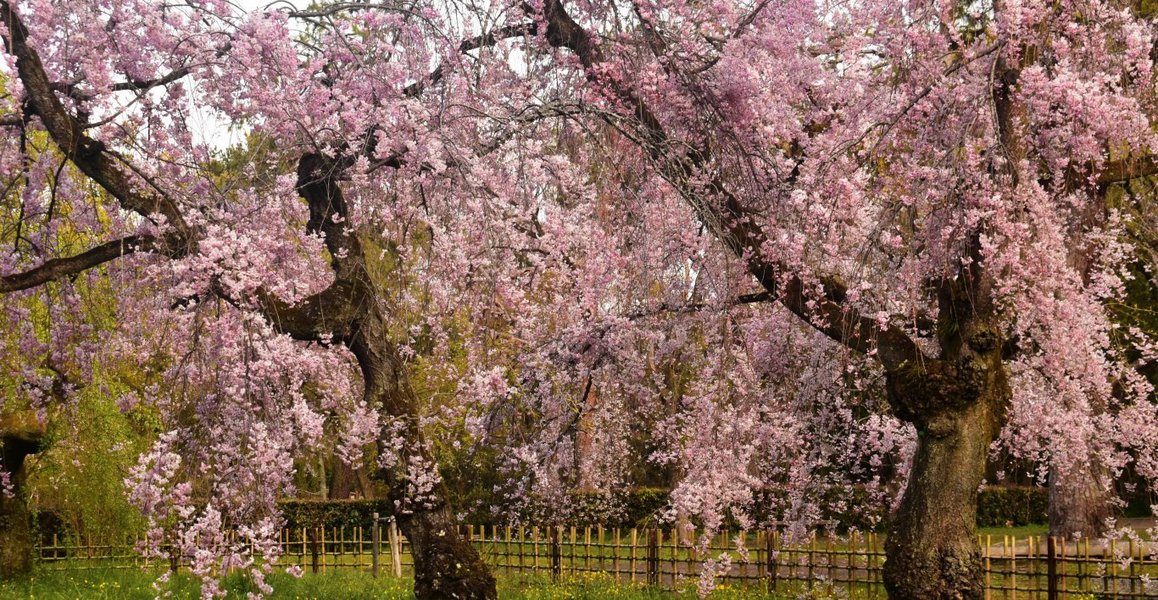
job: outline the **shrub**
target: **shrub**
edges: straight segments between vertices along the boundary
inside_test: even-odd
[[[1031,524],[1048,522],[1048,511],[1049,507],[1048,492],[1045,488],[1031,487],[994,486],[986,488],[978,494],[978,527],[1022,526]]]

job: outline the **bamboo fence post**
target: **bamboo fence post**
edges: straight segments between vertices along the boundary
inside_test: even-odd
[[[659,579],[659,568],[658,559],[660,540],[660,531],[656,528],[649,528],[647,531],[647,581],[649,585],[658,585]]]
[[[764,558],[768,563],[767,569],[768,573],[768,587],[770,592],[776,592],[776,577],[779,569],[776,564],[777,554],[779,550],[776,546],[776,529],[769,529],[768,533],[764,535],[765,552],[768,556]]]
[[[1110,542],[1110,555],[1112,574],[1110,581],[1112,588],[1112,597],[1116,599],[1118,596],[1118,574],[1117,553],[1115,540],[1111,539]]]
[[[985,600],[990,600],[991,596],[991,565],[990,554],[991,536],[987,535],[983,555],[984,559],[985,577]],[[978,537],[980,543],[980,534]]]
[[[525,536],[525,525],[520,524],[518,528],[518,552],[519,570],[520,574],[524,572],[525,568],[524,550]]]
[[[310,529],[311,535],[310,541],[311,563],[311,570],[314,574],[318,573],[319,562],[317,541],[318,535],[318,528],[316,526]]]
[[[1055,536],[1047,536],[1047,600],[1058,600],[1059,593],[1058,588],[1057,557],[1057,542]]]
[[[513,566],[513,557],[511,548],[512,538],[512,530],[509,524],[504,526],[504,533],[505,539],[504,554],[507,571],[511,571]]]
[[[1089,541],[1087,537],[1086,539],[1078,541],[1076,550],[1078,566],[1078,587],[1079,591],[1092,591],[1092,583],[1090,579],[1088,571],[1089,559]]]
[[[380,561],[380,543],[381,539],[380,522],[379,512],[372,513],[372,528],[371,551],[371,569],[373,577],[378,578]]]
[[[1135,543],[1134,539],[1129,539],[1129,555],[1130,559],[1129,568],[1129,589],[1130,593],[1135,593],[1136,566],[1134,560],[1135,556]]]
[[[561,563],[561,551],[560,542],[562,526],[555,526],[548,529],[548,534],[550,538],[550,565],[553,581],[557,581],[562,572]]]
[[[321,572],[324,574],[326,571],[326,556],[327,552],[326,547],[325,526],[319,528],[320,534],[321,563]]]
[[[1035,536],[1027,536],[1027,562],[1029,570],[1027,577],[1028,582],[1030,583],[1028,593],[1030,598],[1037,598],[1040,596],[1039,592],[1040,584],[1037,561],[1037,550],[1035,540]]]
[[[853,551],[857,546],[857,531],[849,532],[848,552],[844,556],[844,591],[849,593],[851,598],[852,593],[852,555]]]
[[[605,571],[605,562],[604,557],[605,553],[604,544],[604,530],[602,525],[598,525],[596,530],[597,534],[596,544],[598,571],[602,573]]]
[[[816,532],[812,532],[812,539],[808,541],[808,586],[809,590],[812,590],[813,584],[813,574],[814,572],[813,565],[816,561]]]
[[[637,547],[637,528],[633,527],[631,531],[631,547],[630,558],[631,580],[634,583],[637,579],[636,573]]]
[[[1011,549],[1010,544],[1010,536],[1003,534],[1003,556],[1008,558],[1010,567],[1009,586],[1012,592],[1013,600],[1016,600],[1017,589],[1016,588],[1016,538],[1013,538],[1013,544]]]
[[[621,536],[621,529],[618,527],[614,527],[614,541],[613,562],[613,572],[616,579],[618,579],[621,573],[620,562]]]
[[[539,568],[539,530],[538,526],[532,526],[533,561],[533,571],[537,572]]]
[[[389,525],[389,532],[391,540],[391,553],[393,573],[396,578],[402,577],[402,539],[397,524],[396,520],[392,518]]]
[[[1146,551],[1147,546],[1144,544],[1140,544],[1138,551],[1138,555],[1137,559],[1138,563],[1138,570],[1145,573]],[[1145,589],[1141,590],[1145,592]]]
[[[825,563],[827,578],[828,582],[833,582],[833,571],[834,555],[833,557],[834,550],[831,536],[826,533],[826,539],[825,550],[826,554],[825,559]]]
[[[591,526],[584,526],[584,571],[591,571]]]

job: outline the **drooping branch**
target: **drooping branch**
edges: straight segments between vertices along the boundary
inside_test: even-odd
[[[632,114],[638,134],[631,137],[651,158],[664,178],[676,188],[723,244],[745,261],[749,271],[765,290],[805,322],[834,340],[862,353],[876,349],[885,368],[893,372],[905,365],[921,365],[929,361],[906,332],[892,325],[882,326],[877,320],[863,316],[848,303],[846,285],[832,277],[818,279],[820,294],[786,263],[767,256],[764,250],[768,238],[754,217],[717,175],[703,183],[699,182],[701,170],[712,161],[705,150],[688,149],[671,141],[663,126],[644,100],[617,79],[602,77],[594,67],[603,62],[603,54],[594,36],[582,28],[567,12],[560,0],[545,0],[543,15],[547,24],[546,39],[552,46],[565,48],[574,53],[587,71],[588,79],[609,89]]]
[[[124,171],[115,156],[99,141],[91,138],[84,131],[85,125],[67,111],[57,96],[37,52],[27,44],[28,30],[7,0],[0,0],[0,14],[8,33],[5,39],[6,50],[15,57],[18,75],[25,89],[27,105],[30,113],[39,117],[49,135],[67,158],[89,177],[115,197],[123,208],[150,219],[158,214],[164,217],[166,223],[177,235],[167,236],[165,242],[178,242],[177,247],[167,250],[167,254],[180,255],[189,251],[196,240],[196,234],[186,222],[175,202],[159,192],[134,184],[132,176]]]
[[[22,272],[0,276],[0,293],[7,293],[32,288],[57,279],[74,275],[132,253],[153,251],[159,248],[167,247],[168,243],[158,243],[157,238],[151,235],[133,235],[101,244],[85,252],[76,255],[48,260],[34,268]]]

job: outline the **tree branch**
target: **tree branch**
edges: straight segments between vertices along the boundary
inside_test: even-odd
[[[1102,170],[1097,181],[1099,185],[1111,185],[1117,183],[1124,183],[1131,180],[1158,175],[1158,157],[1152,154],[1141,157],[1125,159],[1108,163]]]
[[[572,50],[586,70],[588,80],[607,87],[630,110],[641,131],[634,139],[656,164],[662,176],[676,188],[718,238],[735,254],[745,260],[748,270],[767,292],[808,324],[832,339],[854,350],[868,352],[877,348],[880,359],[887,370],[896,370],[905,364],[918,365],[928,360],[906,332],[888,323],[883,327],[874,319],[864,317],[847,302],[845,285],[833,277],[818,280],[823,294],[814,294],[803,278],[785,263],[766,257],[763,249],[768,238],[753,216],[715,175],[705,184],[696,184],[696,178],[710,159],[705,151],[689,150],[685,152],[671,141],[659,120],[643,100],[617,79],[603,77],[593,68],[604,60],[602,52],[593,36],[572,19],[559,0],[544,0],[543,15],[547,24],[546,39],[553,46]]]
[[[182,242],[175,250],[179,254],[187,252],[196,238],[174,201],[160,194],[139,191],[129,175],[121,170],[115,159],[102,143],[87,136],[83,124],[68,112],[57,97],[37,52],[27,45],[28,30],[7,0],[0,0],[0,16],[10,33],[5,40],[6,49],[15,57],[18,74],[25,88],[27,104],[31,113],[39,116],[45,128],[64,155],[83,172],[109,192],[126,209],[151,219],[154,214],[162,215],[170,227],[180,233],[177,237],[166,236],[166,241]]]
[[[128,254],[145,251],[152,251],[158,246],[156,237],[149,235],[133,235],[99,245],[78,255],[48,260],[36,267],[29,270],[0,277],[0,293],[7,293],[32,288],[50,281],[73,275]]]

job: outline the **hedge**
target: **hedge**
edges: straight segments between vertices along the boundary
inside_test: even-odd
[[[524,522],[538,524],[595,525],[626,528],[651,526],[658,522],[658,516],[668,504],[668,492],[662,489],[641,488],[615,498],[589,493],[574,493],[564,502],[566,510],[546,502],[535,503],[513,516]],[[979,492],[977,522],[979,527],[1022,526],[1048,522],[1048,492],[1045,488],[991,486]],[[370,527],[374,511],[383,516],[391,514],[389,503],[384,500],[349,500],[335,501],[287,500],[280,503],[290,528],[335,527]],[[825,515],[834,519],[842,530],[851,526],[866,528],[859,521],[859,515]],[[476,514],[466,518],[473,524],[497,525],[503,520]]]
[[[994,486],[985,488],[979,493],[978,502],[977,523],[979,527],[992,527],[1021,526],[1040,523],[1048,523],[1048,513],[1049,507],[1048,492],[1047,488],[1031,487]]]

